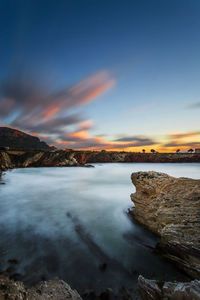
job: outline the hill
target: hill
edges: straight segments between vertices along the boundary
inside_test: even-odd
[[[52,149],[49,145],[42,141],[37,137],[30,135],[15,129],[6,127],[0,127],[0,147],[8,147],[11,149],[16,149],[35,150],[50,150]]]

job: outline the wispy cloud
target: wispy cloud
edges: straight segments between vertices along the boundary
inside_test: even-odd
[[[162,147],[166,149],[167,148],[180,148],[185,149],[190,147],[195,148],[200,147],[200,131],[195,131],[191,132],[187,132],[181,133],[177,132],[169,134],[165,137],[169,140],[168,141],[162,144]]]
[[[94,100],[109,89],[115,84],[115,80],[110,75],[109,71],[102,71],[82,80],[74,85],[57,90],[44,84],[38,83],[35,79],[20,77],[9,77],[1,86],[0,112],[0,116],[2,123],[6,123],[7,120],[13,120],[8,123],[9,126],[33,133],[44,134],[48,136],[44,139],[53,141],[52,134],[59,138],[68,135],[69,138],[78,138],[85,131],[92,128],[93,124],[91,120],[85,120],[84,114],[72,112],[77,108],[87,104]],[[78,126],[77,132],[72,134],[66,133],[66,128],[70,125],[74,125]]]
[[[196,131],[194,132],[178,133],[173,133],[168,135],[168,138],[171,139],[181,139],[193,137],[200,135],[200,131]]]
[[[156,143],[151,139],[147,137],[143,136],[123,136],[114,140],[117,142],[141,142],[143,143],[152,142],[152,144]]]
[[[132,137],[131,142],[126,140],[126,141],[119,139],[117,139],[111,142],[110,141],[106,141],[103,136],[94,137],[90,137],[89,132],[86,130],[78,130],[80,131],[76,131],[73,133],[65,134],[59,137],[61,138],[57,143],[61,147],[65,146],[72,147],[75,149],[90,149],[90,148],[98,150],[103,149],[111,149],[115,150],[116,149],[121,150],[119,149],[136,148],[154,145],[157,143],[151,139],[146,137],[140,138],[138,137],[133,140],[133,138]]]
[[[193,148],[197,147],[200,147],[200,142],[195,142],[183,143],[179,143],[175,141],[173,142],[167,143],[162,145],[162,146],[167,147],[195,147]]]
[[[194,102],[186,106],[186,108],[193,109],[200,108],[200,101],[196,101],[198,102]]]

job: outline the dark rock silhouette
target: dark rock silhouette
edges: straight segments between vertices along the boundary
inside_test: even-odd
[[[23,149],[30,150],[28,149],[43,150],[48,150],[53,149],[49,146],[44,142],[40,141],[41,140],[37,137],[30,135],[18,130],[12,128],[4,127],[0,127],[0,147],[2,148],[19,149]]]

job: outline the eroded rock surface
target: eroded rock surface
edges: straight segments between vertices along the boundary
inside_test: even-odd
[[[165,282],[145,279],[143,276],[139,276],[138,280],[138,284],[141,297],[142,300],[176,300],[199,300],[200,298],[200,281],[196,280],[189,282],[181,283],[183,282]]]
[[[19,151],[9,150],[7,151],[0,151],[0,167],[3,171],[4,170],[15,168],[39,167],[47,167],[70,166],[75,166],[79,165],[79,164],[74,156],[74,152],[68,152],[60,150],[54,151],[55,150],[49,151]]]
[[[152,172],[141,172],[133,173],[131,177],[132,181],[136,188],[136,192],[130,196],[135,205],[135,207],[132,212],[135,218],[141,223],[147,227],[152,231],[160,235],[161,239],[158,247],[166,257],[174,262],[182,269],[193,278],[200,278],[200,180],[196,180],[187,178],[175,178],[163,173]]]
[[[40,283],[35,287],[28,289],[27,290],[22,282],[16,282],[7,278],[3,277],[0,280],[0,299],[3,300],[59,300],[80,300],[82,299],[76,291],[71,289],[69,285],[63,281],[58,279],[54,279],[49,281],[44,281]]]

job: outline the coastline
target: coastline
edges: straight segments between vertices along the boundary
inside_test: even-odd
[[[146,285],[148,285],[146,284],[150,282],[148,281],[149,282],[143,280],[147,280],[145,279],[141,280],[139,280],[139,286],[140,288],[143,283],[143,291],[146,287],[144,286]],[[92,292],[93,294],[94,292],[95,291],[90,291],[90,293],[86,296],[89,297],[90,297]],[[44,299],[46,298],[42,298],[40,299]],[[143,299],[147,299],[149,298],[145,298]],[[144,187],[144,185],[141,186]],[[83,298],[86,299],[88,298]],[[189,284],[188,282],[187,284]],[[84,297],[86,297],[85,295]],[[96,299],[98,299],[97,297]],[[121,299],[123,299],[122,297]],[[144,283],[145,281],[145,284]],[[108,295],[108,292],[107,293]]]
[[[86,164],[99,163],[166,163],[183,163],[200,162],[200,153],[148,153],[103,151],[73,151],[55,150],[51,151],[29,150],[24,150],[14,149],[12,150],[0,150],[0,170],[5,171],[3,170],[16,168],[39,167],[55,167],[62,166],[66,167],[75,166],[85,166]]]

